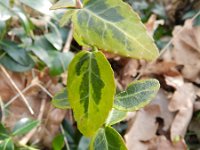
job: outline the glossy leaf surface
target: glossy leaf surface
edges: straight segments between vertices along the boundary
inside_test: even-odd
[[[139,17],[132,9],[129,5],[125,3],[120,0],[89,0],[85,1],[83,9],[78,10],[72,17],[72,21],[74,25],[74,36],[79,43],[80,44],[92,45],[104,50],[119,54],[125,56],[141,59],[151,60],[156,58],[158,55],[158,50],[153,41],[151,37],[147,34],[146,30]]]
[[[39,121],[35,120],[32,120],[28,118],[22,118],[22,119],[18,121],[15,125],[14,130],[13,128],[12,134],[13,136],[20,135],[27,133],[33,129],[34,128],[38,126],[39,125]]]
[[[72,61],[69,67],[69,71],[67,83],[68,92],[69,100],[71,106],[74,111],[75,119],[77,121],[79,130],[86,136],[92,136],[98,128],[102,126],[106,119],[110,110],[112,108],[115,91],[115,87],[114,78],[113,72],[109,63],[105,57],[101,52],[93,52],[83,51],[78,53]]]
[[[53,75],[58,75],[62,73],[67,70],[68,66],[72,59],[74,55],[72,52],[62,52],[56,51],[56,49],[43,37],[38,37],[33,47],[32,45],[30,48],[36,56],[42,60],[50,69],[50,74]]]
[[[123,118],[124,120],[127,114],[127,112],[125,111],[118,110],[114,108],[113,108],[111,112],[110,112],[108,117],[106,121],[106,125],[109,126],[113,125],[123,120]]]
[[[127,150],[127,149],[123,140],[119,133],[112,128],[111,127],[107,127],[104,129],[105,128],[100,128],[92,140],[92,142],[90,146],[90,150]]]
[[[71,7],[75,7],[76,5],[76,1],[74,0],[60,0],[54,4],[50,9],[53,10],[58,9]]]
[[[2,55],[1,56],[0,63],[2,64],[7,68],[13,71],[20,72],[28,71],[34,67],[34,62],[26,50],[18,46],[16,43],[8,41],[1,41],[0,44],[0,48],[6,53]]]
[[[124,91],[116,95],[114,105],[115,108],[120,110],[127,111],[135,111],[145,106],[146,105],[154,98],[160,87],[160,85],[158,81],[154,79],[147,79],[145,80],[140,80],[132,83],[127,87],[126,91]]]
[[[63,16],[60,21],[60,26],[64,26],[66,24],[70,22],[68,21],[70,21],[72,16],[75,12],[75,10],[74,9],[71,9],[67,10]]]

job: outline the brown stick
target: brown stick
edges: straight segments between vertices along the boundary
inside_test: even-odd
[[[19,94],[26,105],[32,115],[34,114],[34,112],[27,100],[20,90],[15,83],[9,74],[3,66],[0,66],[1,69],[6,76],[9,80],[13,86]]]

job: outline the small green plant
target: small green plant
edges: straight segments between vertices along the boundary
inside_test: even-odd
[[[127,112],[131,111],[135,111],[143,107],[150,102],[157,92],[159,88],[159,82],[154,79],[147,79],[134,82],[129,85],[126,90],[115,95],[116,88],[114,80],[114,73],[109,63],[102,52],[98,50],[108,51],[114,53],[124,56],[139,59],[152,60],[157,58],[159,54],[157,49],[152,39],[148,35],[145,28],[137,14],[125,3],[120,0],[83,0],[83,3],[79,0],[75,1],[71,0],[59,0],[51,9],[67,8],[66,12],[60,22],[61,26],[67,23],[71,20],[73,27],[73,33],[74,37],[79,44],[90,49],[90,51],[84,50],[76,54],[69,66],[67,84],[67,91],[64,90],[53,98],[53,103],[56,107],[63,108],[72,108],[76,122],[81,133],[86,136],[92,138],[90,145],[90,149],[104,150],[120,149],[124,150],[126,147],[122,138],[112,126],[125,118]]]
[[[9,132],[0,122],[0,149],[3,150],[15,150],[17,148],[31,150],[38,150],[34,148],[33,147],[29,147],[28,145],[25,145],[19,142],[15,141],[16,138],[25,134],[29,132],[33,129],[39,125],[39,121],[30,119],[28,118],[23,118],[17,122],[14,127],[12,131],[13,132]]]

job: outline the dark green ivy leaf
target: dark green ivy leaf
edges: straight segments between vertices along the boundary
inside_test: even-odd
[[[0,124],[0,141],[3,140],[4,140],[9,137],[9,134],[1,122]]]

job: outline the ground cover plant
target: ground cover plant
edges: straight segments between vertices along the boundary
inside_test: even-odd
[[[199,23],[198,2],[173,2],[173,8],[168,2],[141,0],[143,1],[101,0],[62,0],[58,1],[40,0],[31,1],[27,0],[1,0],[0,5],[0,60],[0,89],[1,122],[0,127],[0,149],[53,149],[57,150],[64,149],[139,149],[143,150],[151,148],[170,149],[176,148],[187,149],[183,139],[185,135],[189,147],[193,148],[191,137],[198,134],[198,125],[197,112],[189,125],[192,116],[192,105],[198,101],[198,88],[198,65],[195,63],[199,55],[193,50],[198,49],[198,44],[189,39],[198,39],[198,29]],[[189,65],[185,62],[186,55],[193,58]],[[182,24],[186,22],[184,26],[174,28],[174,24]],[[196,68],[192,73],[187,70],[192,66]],[[166,53],[173,42],[174,49]],[[189,42],[185,42],[181,37],[187,36]],[[157,46],[162,49],[160,55]],[[185,99],[181,104],[179,99]],[[179,52],[183,55],[179,58]],[[185,93],[183,89],[187,89]]]

